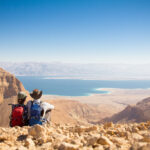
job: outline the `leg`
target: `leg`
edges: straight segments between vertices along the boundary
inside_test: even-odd
[[[46,118],[47,123],[50,123],[51,119],[51,111],[47,111],[45,115],[45,120]]]

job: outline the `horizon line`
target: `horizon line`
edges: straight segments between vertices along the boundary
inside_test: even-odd
[[[17,62],[13,61],[0,61],[0,63],[13,63],[11,64],[16,63],[16,64],[27,63],[42,63],[40,64],[45,63],[49,64],[52,63],[69,64],[82,64],[80,65],[84,64],[88,65],[89,64],[98,64],[96,65],[101,64],[116,65],[120,65],[118,64],[123,65],[150,65],[150,61],[149,63],[132,63],[118,62],[119,63],[115,62],[110,63],[112,62],[72,62],[58,61],[15,61]]]

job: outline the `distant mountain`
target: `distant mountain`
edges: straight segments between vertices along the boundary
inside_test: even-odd
[[[122,79],[150,79],[150,69],[149,71],[150,64],[137,65],[119,64],[79,64],[54,62],[48,63],[27,62],[21,63],[20,63],[19,63],[0,62],[0,67],[1,67],[16,75],[17,76],[23,76],[21,75],[28,76],[46,76],[58,78],[66,78],[85,79],[98,79],[104,80],[102,79],[111,80],[117,79],[115,80]]]
[[[107,122],[111,121],[115,123],[120,123],[135,122],[142,122],[150,120],[150,97],[148,98],[147,98],[139,102],[134,106],[128,106],[122,111],[112,116],[113,117],[106,118],[100,121],[101,122]]]

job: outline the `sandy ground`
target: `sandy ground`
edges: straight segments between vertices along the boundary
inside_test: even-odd
[[[109,91],[109,94],[94,94],[90,96],[83,96],[77,97],[65,96],[47,95],[43,95],[42,98],[44,100],[72,100],[79,101],[79,102],[88,104],[95,105],[100,109],[106,111],[107,111],[107,109],[112,113],[116,113],[122,110],[128,105],[133,105],[145,98],[149,97],[150,95],[150,89],[118,89],[112,88],[114,89],[108,88],[104,88],[102,89],[98,89],[100,90]]]

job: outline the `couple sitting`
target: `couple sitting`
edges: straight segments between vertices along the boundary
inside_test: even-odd
[[[27,95],[23,92],[19,92],[18,95],[18,104],[12,105],[12,112],[10,118],[10,125],[11,127],[18,126],[23,126],[28,125],[32,126],[36,124],[40,124],[41,125],[48,122],[49,124],[50,120],[50,112],[53,108],[54,110],[54,106],[48,103],[44,102],[43,103],[40,99],[42,95],[42,91],[40,91],[37,89],[36,89],[29,95],[34,99],[30,101],[28,101],[27,105],[24,105],[25,101],[27,97]]]

